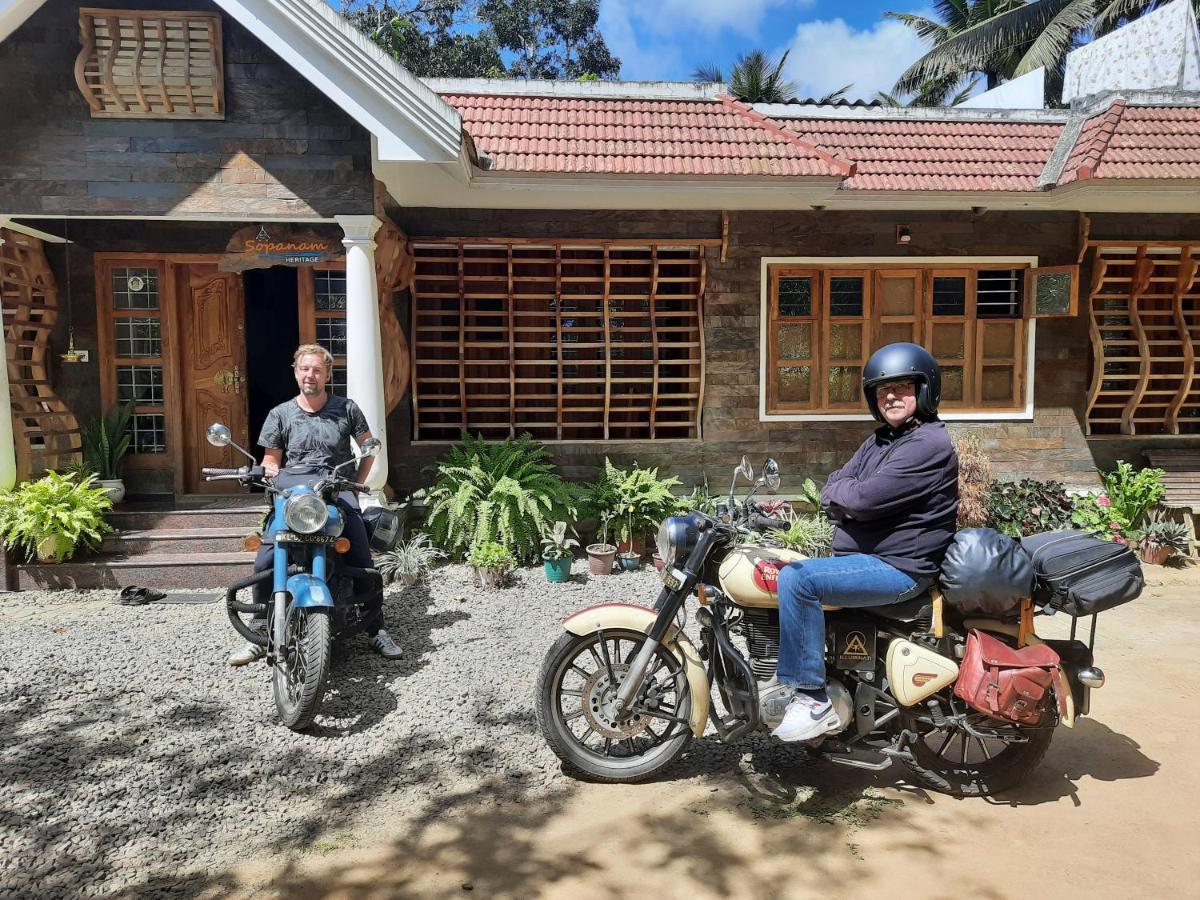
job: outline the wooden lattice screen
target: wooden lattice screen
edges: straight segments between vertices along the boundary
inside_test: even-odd
[[[84,8],[80,10],[80,32],[82,48],[75,65],[76,82],[95,117],[142,118],[224,119],[224,102],[221,19],[218,14],[191,12],[151,12]]]
[[[463,429],[495,439],[526,432],[542,440],[642,440],[698,437],[703,378],[702,313],[705,261],[701,246],[660,243],[632,246],[615,243],[415,241],[412,330],[414,420],[417,440],[455,440]]]
[[[1188,244],[1092,242],[1095,252],[1089,302],[1090,328],[1094,354],[1094,367],[1087,411],[1088,433],[1096,435],[1169,434],[1200,434],[1200,377],[1196,349],[1200,342],[1200,281],[1196,279],[1198,261],[1195,246]]]
[[[49,375],[50,334],[58,315],[57,288],[40,240],[5,229],[0,229],[0,299],[2,303],[14,439],[18,479],[23,479],[47,469],[60,469],[79,458],[80,439],[77,421],[67,406],[54,394]]]

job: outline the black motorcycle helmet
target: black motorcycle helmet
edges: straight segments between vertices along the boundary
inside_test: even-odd
[[[395,548],[399,540],[400,534],[400,520],[394,512],[382,506],[377,506],[366,509],[361,515],[367,532],[370,549],[378,553],[387,552]]]
[[[869,410],[874,418],[882,424],[887,423],[876,402],[874,391],[879,384],[900,379],[911,379],[917,384],[917,416],[926,421],[936,417],[941,398],[941,377],[940,368],[930,353],[921,346],[911,343],[893,343],[879,349],[872,354],[863,370],[863,393]]]

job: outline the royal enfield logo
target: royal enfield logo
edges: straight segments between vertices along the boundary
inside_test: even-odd
[[[867,648],[865,635],[858,631],[850,632],[846,637],[845,644],[840,655],[843,659],[858,660],[862,660],[870,657],[870,653]]]
[[[758,588],[775,595],[778,591],[778,581],[779,567],[773,562],[765,560],[755,561],[753,580]]]

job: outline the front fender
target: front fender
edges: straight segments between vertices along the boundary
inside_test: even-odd
[[[622,603],[607,603],[588,608],[575,613],[564,620],[563,626],[571,635],[584,636],[603,630],[623,630],[648,633],[658,616],[654,611],[638,605]],[[710,700],[710,688],[704,666],[694,645],[684,633],[673,624],[665,636],[662,644],[682,663],[692,697],[689,724],[694,735],[698,737],[703,735],[708,720]]]
[[[292,598],[292,606],[297,607],[333,607],[334,603],[331,593],[326,583],[313,575],[305,573],[299,573],[289,577],[287,581],[287,590]]]

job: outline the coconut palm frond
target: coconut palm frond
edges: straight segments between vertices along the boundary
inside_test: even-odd
[[[791,50],[785,51],[778,60],[772,61],[763,50],[753,50],[740,57],[732,72],[729,83],[731,92],[737,99],[750,103],[786,103],[796,98],[796,85],[783,78],[782,72]]]
[[[910,13],[885,12],[883,17],[900,22],[915,31],[919,37],[935,45],[941,42],[952,33],[948,27],[924,16]]]
[[[960,31],[929,51],[901,75],[893,89],[896,93],[914,93],[924,84],[952,74],[962,74],[972,71],[992,71],[992,65],[997,59],[1034,43],[1060,14],[1070,7],[1085,8],[1090,16],[1094,0],[1035,0],[980,21]],[[1011,76],[1011,70],[1000,74]]]
[[[707,63],[696,66],[692,74],[692,81],[698,83],[720,83],[726,81],[721,67],[715,63]]]
[[[977,79],[971,79],[965,86],[951,97],[948,103],[943,104],[947,106],[958,106],[971,96],[978,82]]]
[[[821,96],[818,101],[819,104],[832,104],[846,99],[846,93],[853,87],[853,83],[849,83],[833,91],[831,91]]]
[[[1042,67],[1053,70],[1061,65],[1079,33],[1092,25],[1094,10],[1094,0],[1079,0],[1068,5],[1050,20],[1035,39],[1013,71],[1014,78]]]
[[[1152,11],[1163,4],[1154,0],[1101,0],[1096,11],[1093,22],[1097,36],[1109,33],[1129,21]],[[1194,6],[1200,5],[1193,0]]]

